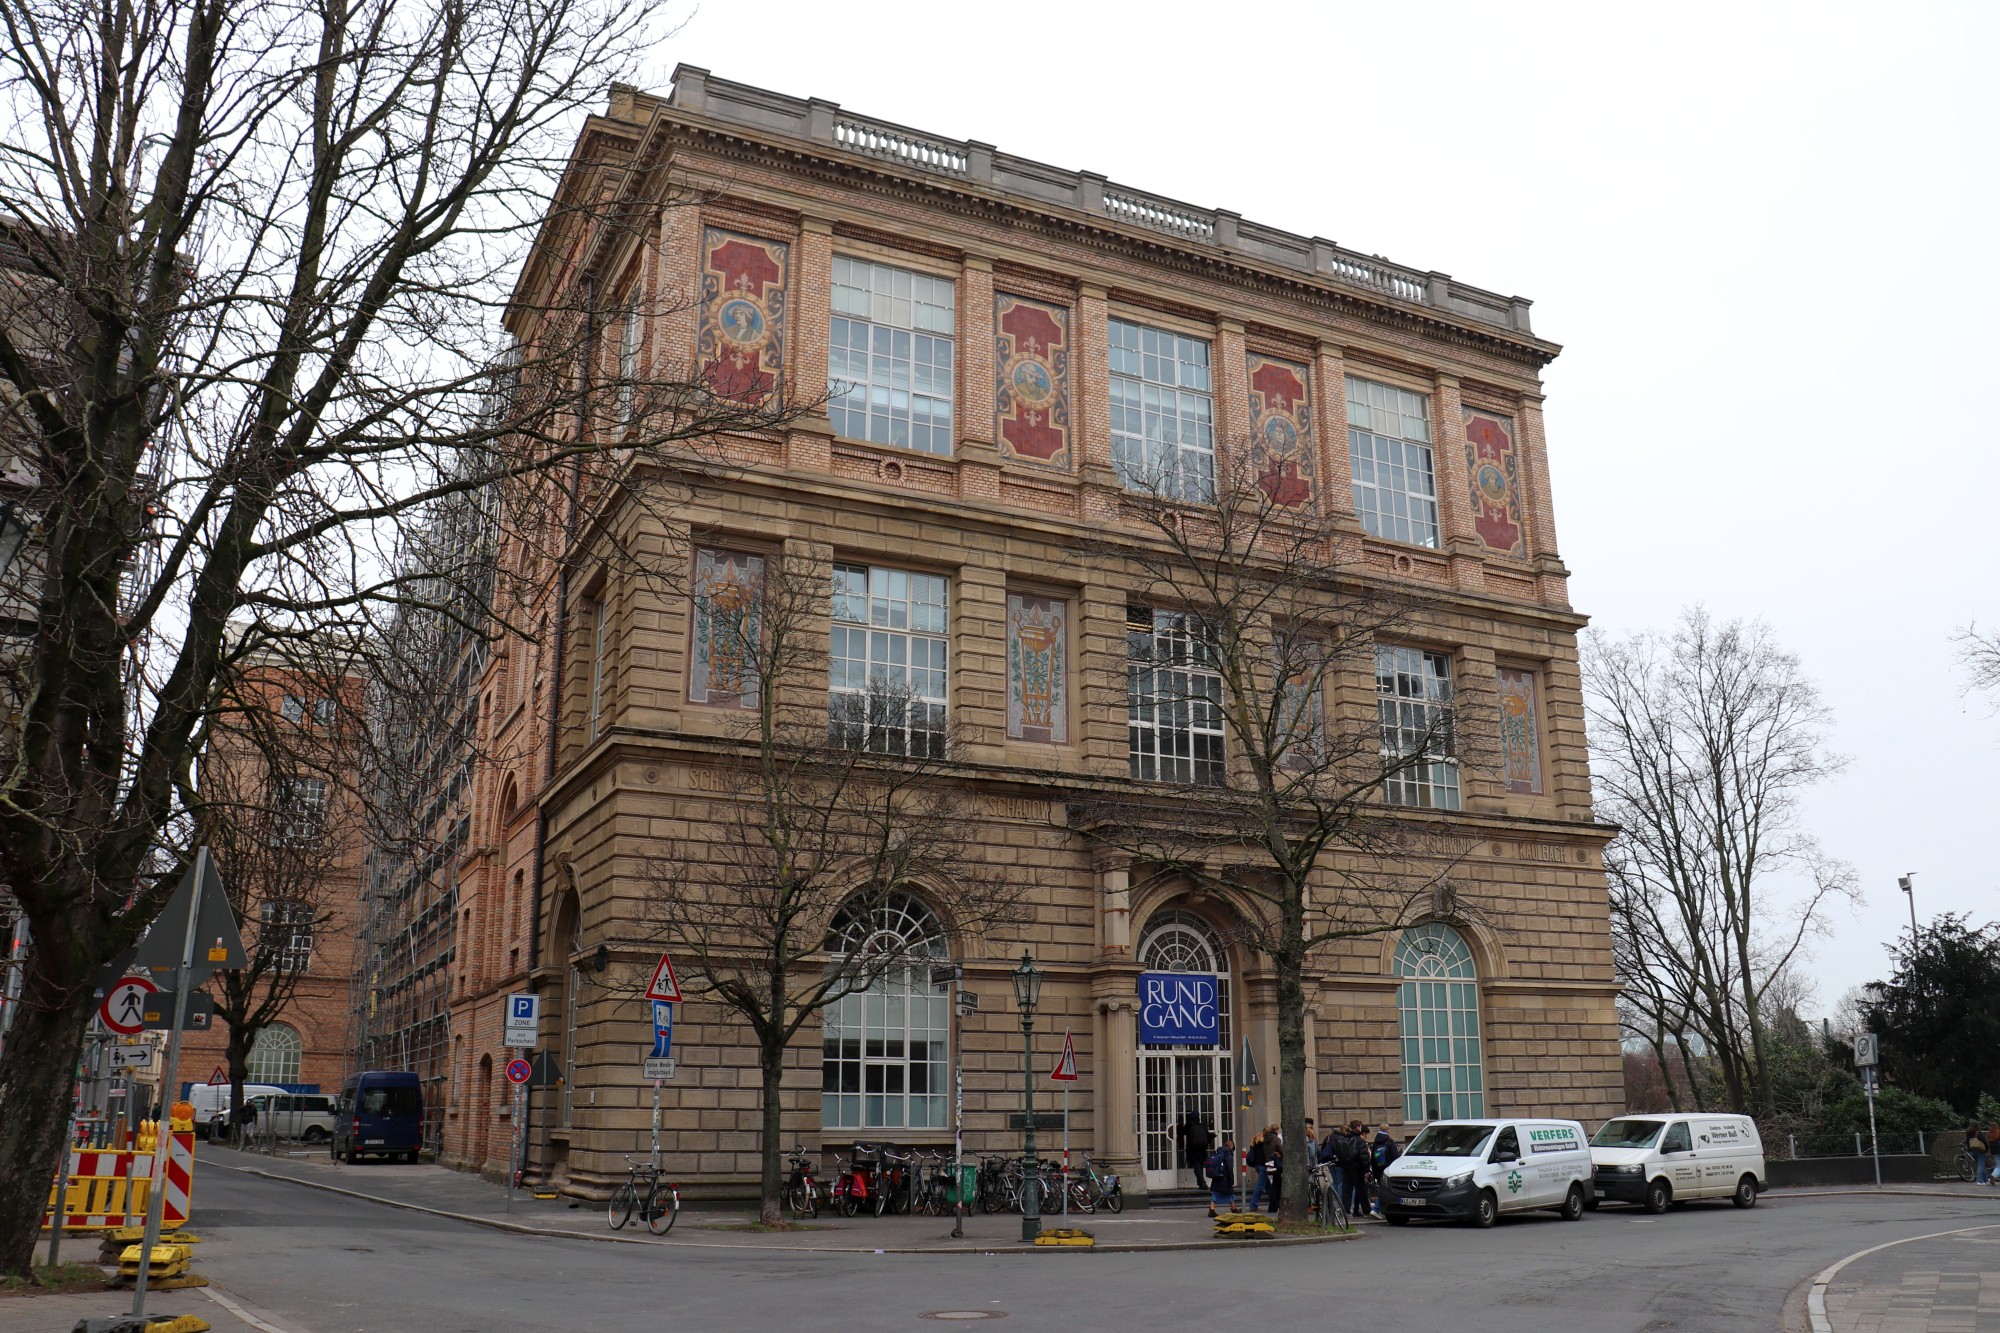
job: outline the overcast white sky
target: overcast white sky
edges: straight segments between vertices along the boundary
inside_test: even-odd
[[[1808,800],[1806,823],[1859,871],[1866,900],[1816,952],[1821,1004],[1887,971],[1883,944],[1909,923],[1896,875],[1915,869],[1920,915],[1951,909],[2000,920],[1995,807],[2000,724],[1988,702],[1964,698],[1951,633],[1974,618],[2000,629],[2000,457],[1993,329],[1999,313],[2000,3],[1689,1],[1670,6],[1425,1],[1228,5],[1024,0],[999,7],[907,0],[707,2],[662,51],[646,82],[663,92],[677,60],[729,77],[1077,169],[1533,299],[1535,331],[1567,347],[1545,376],[1559,535],[1575,605],[1612,633],[1667,625],[1696,599],[1720,616],[1763,616],[1825,689],[1851,769]]]

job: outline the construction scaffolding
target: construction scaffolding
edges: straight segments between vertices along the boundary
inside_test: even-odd
[[[489,496],[477,491],[448,498],[404,546],[403,567],[410,575],[409,592],[384,635],[378,677],[372,686],[370,763],[363,777],[371,838],[363,869],[359,963],[354,979],[349,1070],[402,1070],[417,1073],[424,1087],[424,1145],[438,1150],[450,1091],[450,1002],[458,948],[459,869],[471,832],[471,805],[481,677],[489,650],[480,632],[493,582],[494,523]]]

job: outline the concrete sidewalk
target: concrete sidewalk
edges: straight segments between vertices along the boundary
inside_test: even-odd
[[[1821,1291],[1823,1318],[1815,1318],[1812,1326],[1823,1333],[2000,1333],[2000,1225],[1887,1245],[1847,1260]]]
[[[128,1287],[97,1293],[0,1297],[0,1333],[68,1333],[80,1321],[129,1314],[134,1296]],[[148,1292],[147,1319],[163,1320],[170,1316],[193,1315],[207,1322],[213,1333],[270,1333],[281,1328],[274,1317],[243,1298],[212,1284],[208,1287],[166,1292]]]
[[[353,1166],[332,1162],[324,1152],[273,1157],[207,1146],[198,1150],[193,1225],[200,1225],[199,1177],[204,1170],[244,1171],[387,1204],[522,1233],[627,1244],[797,1252],[899,1253],[966,1253],[1013,1249],[1051,1253],[1068,1252],[1063,1248],[1024,1245],[1018,1214],[968,1215],[962,1240],[951,1238],[952,1217],[901,1216],[841,1218],[826,1212],[795,1231],[761,1232],[747,1229],[755,1217],[750,1211],[685,1207],[670,1234],[654,1238],[637,1218],[618,1232],[608,1227],[604,1205],[566,1199],[536,1200],[525,1191],[515,1190],[510,1212],[505,1188],[477,1176],[433,1165],[361,1164]],[[1360,1232],[1218,1241],[1202,1208],[1178,1208],[1128,1212],[1044,1217],[1044,1230],[1066,1225],[1094,1232],[1097,1250],[1140,1251],[1323,1243],[1351,1238]]]

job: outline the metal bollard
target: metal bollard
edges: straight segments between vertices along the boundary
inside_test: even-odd
[[[1791,1158],[1796,1160],[1798,1157],[1795,1134],[1788,1134],[1788,1141]]]
[[[1923,1131],[1919,1130],[1917,1136],[1919,1147],[1919,1156],[1927,1155],[1928,1151],[1925,1140],[1925,1135]]]
[[[1857,1131],[1855,1135],[1856,1156],[1858,1157],[1866,1155],[1863,1148],[1861,1132]]]

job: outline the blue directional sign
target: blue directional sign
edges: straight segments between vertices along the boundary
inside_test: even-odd
[[[649,1058],[664,1059],[671,1057],[674,1007],[671,1003],[656,1001],[652,1003],[654,1042]]]
[[[1140,974],[1140,1042],[1147,1044],[1214,1046],[1219,1039],[1218,979],[1212,974],[1177,972],[1147,972]]]

